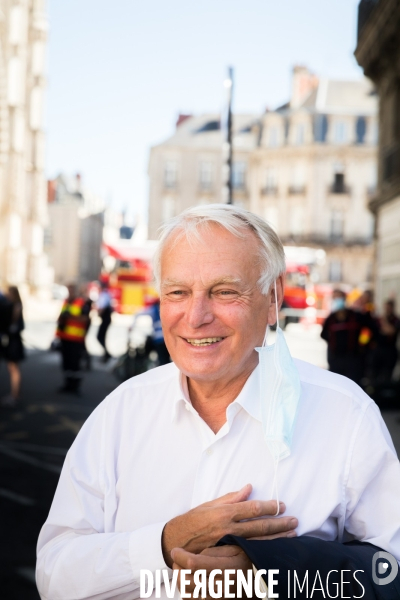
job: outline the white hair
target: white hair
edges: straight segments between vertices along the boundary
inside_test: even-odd
[[[177,233],[175,242],[185,235],[188,241],[194,238],[201,239],[200,227],[207,227],[214,222],[239,238],[245,237],[246,231],[251,230],[258,238],[260,242],[259,252],[257,257],[261,265],[261,275],[258,281],[258,285],[262,294],[268,294],[271,285],[286,269],[283,245],[274,230],[260,217],[240,207],[224,204],[210,204],[197,206],[187,209],[161,226],[159,232],[159,245],[153,259],[156,284],[160,289],[161,277],[161,257],[167,242],[173,233]]]

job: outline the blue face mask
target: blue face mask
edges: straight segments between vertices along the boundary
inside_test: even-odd
[[[331,312],[335,312],[341,310],[345,308],[345,299],[340,297],[338,298],[336,298],[332,299],[331,304]]]
[[[255,348],[259,354],[260,376],[260,394],[262,425],[267,445],[274,459],[275,473],[273,489],[276,485],[277,469],[277,463],[290,455],[295,422],[301,391],[300,377],[289,350],[282,330],[279,326],[277,301],[276,303],[277,322],[276,339],[274,345],[266,346],[266,336],[262,347]],[[275,300],[277,298],[275,282]]]

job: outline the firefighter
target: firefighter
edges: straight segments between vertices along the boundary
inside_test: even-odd
[[[65,301],[58,319],[56,336],[61,340],[62,367],[64,374],[64,385],[59,391],[79,394],[79,390],[81,382],[81,360],[84,354],[85,340],[89,322],[89,309],[85,299],[77,294],[77,286],[72,284],[68,286],[68,297]]]

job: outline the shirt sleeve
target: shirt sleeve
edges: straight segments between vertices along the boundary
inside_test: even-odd
[[[110,495],[111,500],[107,502],[105,478],[102,468],[104,448],[105,402],[91,414],[67,455],[53,502],[48,518],[42,529],[38,540],[36,577],[38,589],[42,600],[97,600],[139,598],[140,569],[168,569],[162,554],[161,537],[165,523],[155,523],[133,531],[116,532],[112,526],[105,527],[105,511],[115,511],[117,506],[108,506],[115,498],[115,494]]]
[[[346,489],[346,508],[345,531],[359,540],[371,543],[390,553],[399,561],[400,554],[400,464],[389,433],[376,405],[371,402],[359,424],[355,434],[353,447],[351,453]]]

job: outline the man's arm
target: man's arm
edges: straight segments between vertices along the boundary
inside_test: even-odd
[[[354,441],[350,449],[345,476],[345,499],[346,503],[344,528],[346,541],[346,533],[358,540],[370,543],[389,552],[400,561],[400,464],[387,428],[375,403],[371,403],[367,408],[364,415],[354,433]]]
[[[328,342],[329,340],[329,328],[331,320],[329,315],[325,320],[322,327],[321,334],[321,338]]]
[[[155,523],[131,532],[116,532],[106,523],[105,506],[108,502],[108,511],[113,509],[114,490],[108,490],[103,466],[105,456],[104,435],[107,401],[104,401],[92,414],[82,428],[67,456],[48,518],[39,536],[37,551],[37,585],[42,598],[48,600],[62,600],[72,598],[90,600],[123,599],[129,592],[129,598],[139,597],[139,587],[140,567],[153,570],[166,568],[161,549],[161,536],[165,523]]]

